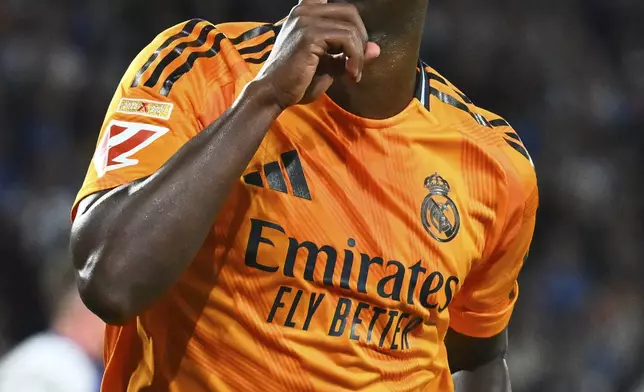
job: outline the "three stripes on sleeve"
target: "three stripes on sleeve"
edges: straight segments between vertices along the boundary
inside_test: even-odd
[[[507,144],[522,155],[532,163],[532,160],[520,137],[511,128],[510,124],[505,120],[501,118],[489,121],[481,114],[471,110],[469,105],[473,105],[473,103],[469,98],[459,91],[451,86],[443,77],[432,72],[428,72],[428,78],[430,81],[430,94],[443,103],[454,107],[468,113],[476,122],[485,127],[490,128],[509,127],[508,131],[504,133],[504,139]],[[435,81],[450,88],[457,96],[461,98],[462,102],[455,97],[439,90],[431,85],[431,81]],[[423,63],[423,66],[427,67],[427,65]]]
[[[152,88],[158,86],[161,77],[166,69],[187,50],[194,50],[181,65],[176,68],[160,85],[160,93],[164,96],[169,96],[173,86],[180,78],[191,70],[198,59],[203,58],[212,58],[218,54],[223,40],[228,38],[233,45],[238,45],[267,33],[272,32],[264,41],[256,45],[240,49],[239,52],[247,63],[262,64],[271,52],[266,52],[261,58],[250,57],[254,54],[260,53],[275,42],[275,38],[279,32],[280,26],[271,24],[262,24],[251,29],[234,38],[229,38],[224,34],[217,30],[215,26],[202,19],[193,19],[184,24],[179,32],[167,38],[147,60],[137,73],[131,85],[133,88],[142,85]],[[199,26],[203,26],[199,34],[194,40],[177,42],[192,35]],[[212,43],[207,45],[211,34],[216,34]],[[153,66],[153,70],[148,72]]]

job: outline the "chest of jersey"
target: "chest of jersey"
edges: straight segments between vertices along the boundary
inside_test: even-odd
[[[461,141],[458,133],[439,128],[428,130],[426,123],[410,121],[384,129],[347,129],[304,108],[284,113],[270,131],[231,196],[229,212],[220,219],[219,227],[239,226],[233,237],[221,241],[236,249],[243,262],[229,261],[246,274],[262,275],[276,290],[285,285],[307,291],[318,290],[361,300],[387,309],[398,308],[422,315],[427,320],[446,310],[476,258],[480,257],[481,250],[476,219],[470,219],[465,175],[461,171]]]

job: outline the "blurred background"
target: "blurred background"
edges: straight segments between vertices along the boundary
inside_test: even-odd
[[[422,58],[463,90],[475,103],[503,115],[516,128],[536,161],[542,202],[531,256],[521,277],[522,293],[511,326],[510,364],[515,392],[644,391],[644,226],[644,184],[644,35],[644,0],[431,0]],[[295,0],[110,0],[0,0],[0,358],[28,337],[27,344],[41,357],[46,356],[47,341],[71,345],[68,356],[55,349],[59,362],[80,360],[75,377],[88,379],[78,392],[97,390],[100,367],[100,324],[86,314],[74,296],[67,245],[70,207],[88,166],[107,105],[128,63],[160,30],[197,16],[216,23],[239,20],[277,21],[287,14]]]

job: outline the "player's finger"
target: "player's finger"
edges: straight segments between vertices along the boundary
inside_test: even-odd
[[[373,42],[368,42],[365,47],[365,54],[364,59],[365,63],[372,61],[380,56],[381,52],[381,49],[379,45]]]
[[[361,34],[361,38],[366,42],[368,39],[368,35],[367,30],[357,8],[354,5],[345,3],[334,3],[321,5],[319,3],[299,7],[294,13],[295,16],[303,16],[339,20],[350,23],[355,26]]]
[[[346,73],[347,73],[346,64],[346,56],[343,54],[339,55],[326,55],[321,58],[320,59],[319,65],[315,75],[323,75],[327,74],[335,77],[339,77]]]
[[[302,101],[303,104],[309,103],[314,101],[324,93],[330,88],[334,81],[334,77],[329,74],[323,74],[314,77]]]
[[[324,41],[321,43],[327,53],[342,53],[347,57],[346,66],[347,72],[356,80],[358,80],[364,65],[365,47],[362,41],[359,37],[359,33],[348,25],[342,22],[338,22],[327,20],[323,20],[318,23],[317,27],[318,31],[312,33]]]

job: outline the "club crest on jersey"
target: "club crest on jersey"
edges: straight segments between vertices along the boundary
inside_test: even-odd
[[[103,177],[107,172],[130,166],[135,166],[140,162],[136,159],[132,158],[133,155],[145,148],[169,131],[168,128],[146,124],[112,120],[107,126],[102,137],[99,142],[93,159],[93,163],[99,178]]]
[[[449,183],[437,173],[425,179],[424,185],[429,191],[429,195],[426,196],[421,205],[421,221],[426,231],[436,240],[443,243],[449,242],[455,238],[459,231],[460,227],[460,217],[457,206],[449,196],[451,189]]]

